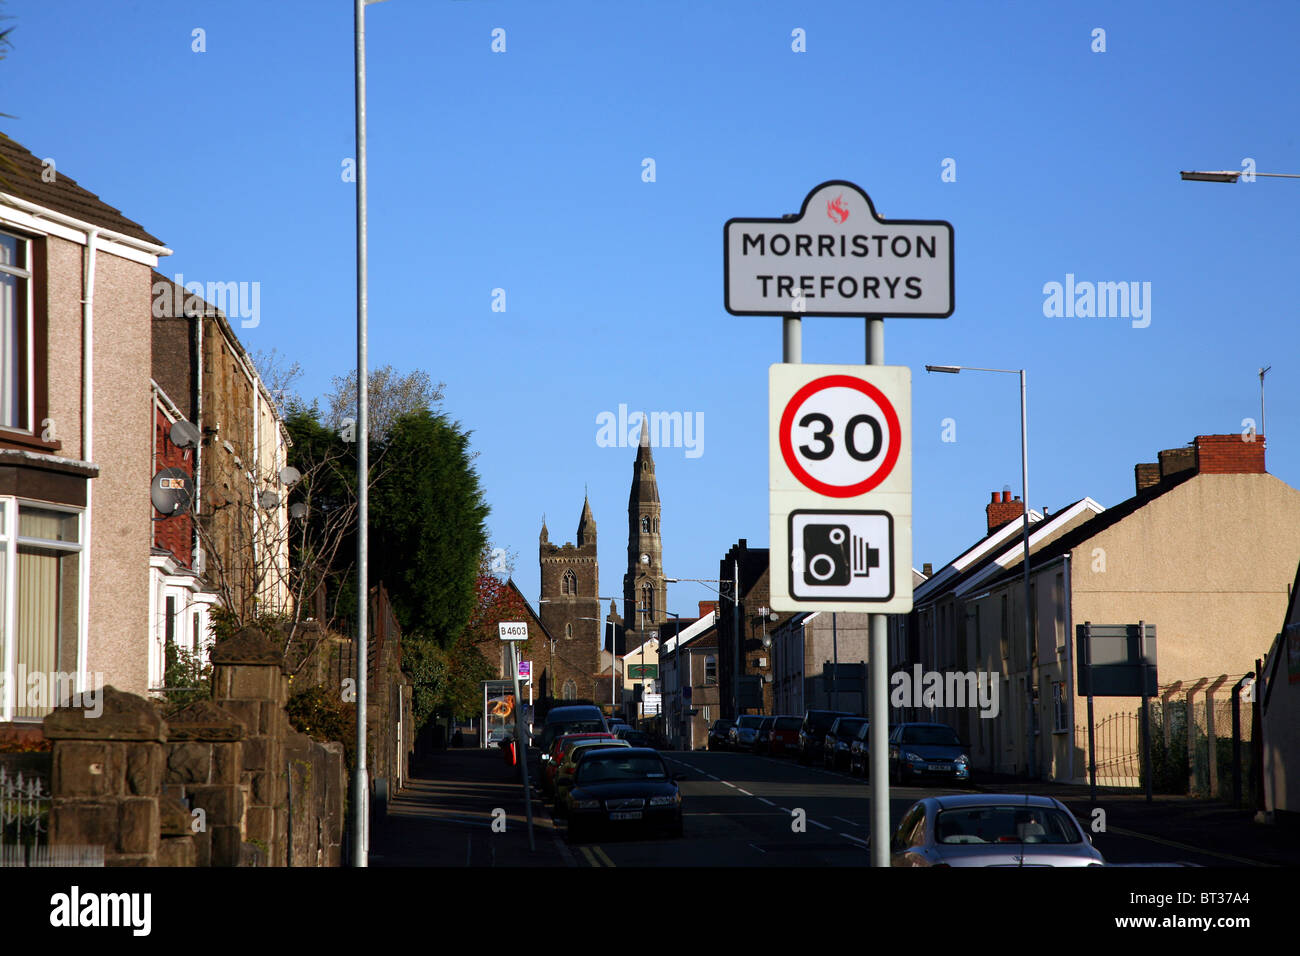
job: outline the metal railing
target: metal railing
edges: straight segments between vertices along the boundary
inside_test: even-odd
[[[100,846],[63,845],[51,846],[49,842],[49,822],[52,800],[48,782],[44,777],[31,773],[12,773],[0,766],[0,867],[104,867],[104,848]]]

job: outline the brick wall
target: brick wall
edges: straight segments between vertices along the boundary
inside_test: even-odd
[[[183,512],[153,522],[155,547],[167,550],[185,567],[192,567],[192,518],[190,512]],[[155,404],[154,419],[155,474],[160,470],[173,467],[182,469],[193,479],[193,453],[177,446],[170,440],[171,422],[162,408]],[[156,519],[163,517],[155,511],[152,516]]]

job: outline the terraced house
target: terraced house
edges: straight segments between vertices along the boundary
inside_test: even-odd
[[[0,738],[40,736],[40,720],[52,707],[54,690],[86,690],[103,684],[141,695],[163,686],[167,643],[199,652],[208,637],[212,605],[287,607],[287,495],[280,480],[289,443],[277,406],[224,315],[197,296],[159,295],[180,290],[154,270],[171,251],[149,232],[60,171],[56,174],[20,144],[0,137],[0,277],[0,692]],[[160,511],[150,496],[159,473],[168,469],[181,500],[176,509]]]
[[[25,734],[35,732],[50,703],[26,692],[43,684],[40,675],[73,674],[82,685],[94,674],[120,688],[143,692],[148,682],[148,562],[152,539],[149,498],[153,426],[150,389],[150,276],[160,257],[171,253],[158,239],[61,172],[54,174],[26,149],[0,135],[0,154],[9,162],[0,174],[0,339],[0,664],[9,692],[0,707],[0,722],[17,722]]]

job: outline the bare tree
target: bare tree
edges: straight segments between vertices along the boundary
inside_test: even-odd
[[[296,672],[311,658],[330,613],[322,607],[325,595],[336,581],[349,572],[340,550],[356,531],[356,499],[350,480],[355,464],[342,442],[323,451],[317,460],[305,461],[298,455],[297,479],[292,472],[266,473],[239,470],[229,459],[213,461],[195,525],[205,558],[204,576],[220,597],[224,610],[235,627],[258,626],[278,629],[287,665]],[[377,462],[371,478],[373,485],[382,462]]]
[[[290,407],[303,404],[301,397],[294,388],[295,384],[304,374],[301,364],[273,348],[269,351],[259,350],[252,354],[252,359],[256,367],[258,374],[282,412]]]
[[[433,384],[428,373],[418,369],[403,376],[390,364],[370,371],[368,378],[368,408],[369,428],[373,436],[381,436],[387,433],[393,422],[401,415],[425,408],[432,410],[443,401],[445,383]],[[343,429],[346,419],[356,420],[357,375],[354,368],[345,375],[333,378],[333,389],[326,398],[325,425],[337,430]]]

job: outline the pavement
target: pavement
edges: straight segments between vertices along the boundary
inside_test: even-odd
[[[533,840],[530,848],[526,806],[518,767],[509,767],[498,749],[450,748],[427,757],[408,784],[391,799],[386,816],[377,813],[371,829],[370,865],[375,867],[396,866],[446,867],[519,866],[574,866],[574,858],[535,794],[533,802]]]
[[[1150,803],[1140,791],[1098,788],[1096,803],[1091,800],[1089,786],[1040,782],[1031,783],[1017,777],[986,775],[979,776],[975,789],[995,793],[1022,793],[1050,795],[1064,802],[1086,826],[1092,822],[1097,807],[1104,811],[1105,832],[1120,834],[1218,859],[1225,865],[1297,866],[1300,862],[1300,828],[1256,821],[1257,810],[1232,807],[1230,803],[1184,796],[1154,794]]]

